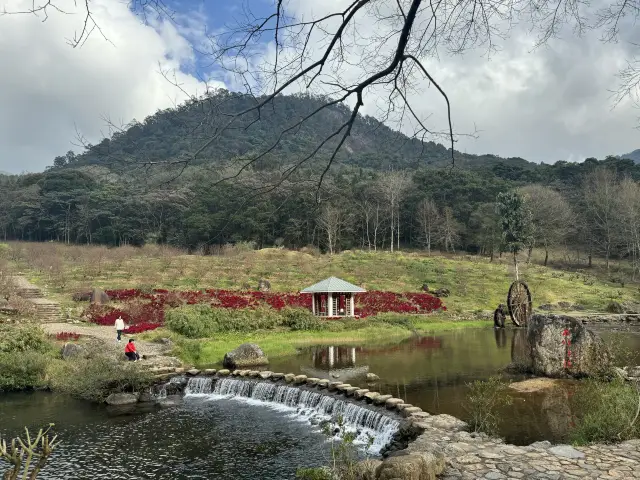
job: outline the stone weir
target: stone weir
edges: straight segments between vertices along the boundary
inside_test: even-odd
[[[394,451],[402,450],[422,432],[419,428],[414,427],[414,423],[429,416],[419,408],[406,403],[401,399],[338,382],[298,375],[277,373],[266,371],[238,370],[233,371],[208,369],[203,371],[191,370],[182,375],[170,377],[169,382],[154,386],[154,396],[161,402],[172,395],[181,394],[188,398],[206,397],[213,400],[229,398],[262,404],[291,412],[315,425],[329,429],[334,436],[340,437],[348,431],[356,435],[356,442],[367,447],[371,453],[387,455]]]
[[[247,370],[194,370],[173,369],[156,373],[159,383],[148,400],[167,405],[173,404],[172,397],[178,395],[223,398],[235,398],[282,406],[312,420],[313,415],[331,417],[335,414],[352,423],[350,431],[368,430],[379,438],[378,443],[383,460],[366,460],[362,465],[367,473],[361,477],[371,480],[398,480],[527,479],[640,478],[640,440],[633,440],[614,445],[595,445],[580,447],[539,442],[526,446],[510,445],[481,433],[470,432],[465,422],[446,414],[432,415],[393,397],[346,384],[299,375]]]

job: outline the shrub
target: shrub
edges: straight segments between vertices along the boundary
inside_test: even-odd
[[[111,393],[130,392],[137,392],[151,384],[150,373],[141,368],[136,362],[121,362],[111,357],[104,355],[98,355],[89,359],[77,358],[64,361],[57,361],[50,372],[52,389],[83,399],[102,403]]]
[[[281,310],[280,314],[283,318],[282,324],[292,330],[318,330],[322,329],[322,323],[313,313],[307,310],[303,309],[286,308]]]
[[[512,398],[504,393],[507,385],[500,378],[494,376],[485,381],[477,380],[468,385],[469,389],[469,393],[466,400],[466,407],[471,417],[469,422],[471,427],[477,432],[483,432],[489,435],[497,435],[500,419],[500,408],[512,404]]]
[[[178,351],[179,357],[188,362],[197,365],[199,365],[202,358],[202,343],[196,340],[183,339],[178,342]]]
[[[640,437],[640,419],[638,414],[640,407],[640,393],[635,385],[626,383],[619,379],[609,382],[594,380],[586,380],[571,399],[571,406],[575,416],[575,425],[569,434],[572,442],[578,444],[585,444],[594,442],[611,443],[618,442]]]
[[[0,327],[0,352],[5,353],[21,353],[30,351],[34,352],[47,353],[51,351],[51,345],[48,341],[44,330],[40,327],[36,325],[27,325],[23,326],[13,327],[6,326]]]
[[[321,322],[320,325],[321,329],[327,331],[332,332],[336,332],[343,331],[347,329],[347,324],[343,321],[327,321],[325,322]],[[357,322],[359,323],[353,323],[353,325],[360,325],[365,323]]]
[[[189,338],[198,338],[211,337],[217,333],[253,331],[258,330],[270,330],[282,327],[286,327],[296,330],[309,330],[321,328],[320,321],[308,311],[303,309],[285,308],[279,311],[265,307],[253,309],[239,309],[213,308],[206,305],[188,305],[166,312],[166,326],[170,329]]]
[[[212,315],[212,308],[206,305],[190,305],[174,309],[167,312],[166,317],[166,326],[171,330],[190,338],[202,338],[211,334],[213,321],[211,317]]]
[[[387,313],[382,313],[375,316],[369,320],[375,323],[381,323],[398,326],[411,330],[415,329],[408,315],[404,314],[399,314],[391,312]]]
[[[0,391],[6,391],[21,390],[35,388],[40,388],[45,387],[47,368],[50,358],[43,354],[36,351],[26,351],[18,353],[0,353]]]
[[[296,472],[296,478],[306,480],[334,480],[335,476],[329,468],[325,467],[315,467],[313,468],[299,468]]]

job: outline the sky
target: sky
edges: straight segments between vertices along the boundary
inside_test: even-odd
[[[40,171],[69,150],[80,151],[79,136],[94,144],[109,133],[107,123],[122,125],[184,102],[188,95],[202,94],[208,86],[234,89],[238,86],[198,53],[208,33],[221,31],[241,13],[243,3],[239,0],[171,0],[178,22],[170,22],[148,16],[146,25],[124,0],[91,0],[92,12],[103,35],[95,30],[83,45],[72,49],[68,40],[83,27],[82,2],[56,0],[66,14],[50,10],[46,22],[43,15],[0,15],[0,171],[13,173]],[[640,43],[640,32],[617,43],[603,44],[595,33],[579,39],[570,34],[534,50],[533,39],[522,30],[502,42],[501,51],[487,59],[480,51],[425,60],[426,65],[446,90],[451,102],[455,131],[476,135],[460,137],[455,148],[467,153],[519,156],[531,161],[552,163],[558,160],[581,161],[585,158],[627,153],[640,148],[639,111],[628,101],[614,108],[610,90],[616,87],[616,73],[633,55],[633,42]],[[420,83],[410,99],[417,111],[439,129],[446,119],[443,101],[426,82]],[[344,3],[346,0],[289,0],[290,14],[299,16],[315,14]],[[384,97],[373,92],[363,106],[363,113],[377,116]],[[0,0],[0,11],[18,11],[31,5],[32,0]],[[267,13],[273,3],[269,0],[244,0],[255,14]],[[264,56],[268,60],[274,49],[265,43]],[[177,88],[160,73],[166,72],[181,88]],[[364,34],[375,25],[361,24]]]

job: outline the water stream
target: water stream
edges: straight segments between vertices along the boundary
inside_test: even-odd
[[[339,439],[347,432],[355,433],[355,442],[375,455],[389,442],[399,426],[399,421],[385,412],[343,400],[326,392],[319,392],[286,385],[275,384],[268,381],[244,380],[225,378],[213,381],[209,378],[190,378],[186,388],[186,398],[199,398],[212,401],[223,399],[232,399],[289,413],[291,418],[317,425],[324,424],[333,434],[334,438]]]

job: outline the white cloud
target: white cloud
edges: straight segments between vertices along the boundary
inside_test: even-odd
[[[491,153],[503,156],[520,156],[532,161],[576,160],[591,156],[602,158],[607,155],[626,153],[640,147],[640,137],[636,128],[640,112],[627,100],[613,109],[612,91],[617,85],[616,73],[633,57],[633,45],[640,44],[640,32],[630,21],[622,26],[623,37],[619,43],[601,43],[598,32],[590,32],[579,39],[568,28],[562,31],[561,39],[552,39],[547,46],[534,48],[536,38],[527,32],[527,25],[516,27],[511,37],[501,42],[500,51],[487,59],[483,51],[470,51],[463,55],[421,59],[432,75],[446,91],[452,104],[454,128],[458,133],[471,133],[478,129],[478,138],[461,137],[455,148],[470,153]],[[427,125],[435,131],[447,131],[446,105],[443,99],[428,81],[421,80],[415,93],[410,95],[413,108],[427,118]],[[349,61],[339,66],[342,80],[355,81],[362,72],[357,57],[368,48],[367,38],[374,36],[384,37],[389,25],[376,21],[373,15],[360,15],[356,37],[361,45]],[[299,18],[316,18],[344,7],[352,2],[345,0],[329,2],[309,2],[305,0],[290,0],[288,10]],[[380,105],[386,106],[386,92],[373,92],[365,102],[362,112],[375,116],[380,113]],[[410,121],[404,127],[405,134],[414,131]],[[323,45],[317,38],[311,45]],[[382,51],[379,58],[386,58]],[[297,84],[294,89],[304,88]],[[395,45],[385,45],[389,49]]]
[[[178,25],[158,22],[145,27],[122,0],[95,0],[91,2],[95,18],[110,42],[106,42],[96,30],[82,48],[72,49],[64,40],[81,29],[84,16],[73,0],[57,0],[76,15],[63,15],[52,12],[45,23],[33,15],[0,16],[0,171],[40,170],[73,146],[76,125],[92,143],[98,141],[104,128],[101,115],[106,114],[116,121],[140,120],[157,110],[184,101],[185,95],[160,76],[159,70],[177,70],[177,80],[188,93],[204,92],[206,86],[191,74],[197,64],[192,45],[204,48],[206,33],[218,30],[221,18],[206,27],[207,17],[198,3],[191,12],[179,12]],[[491,153],[548,162],[627,152],[640,147],[638,132],[635,128],[640,112],[627,102],[613,109],[609,90],[616,86],[615,72],[632,56],[631,43],[640,43],[640,30],[636,29],[619,44],[602,44],[594,34],[581,39],[566,34],[563,40],[553,40],[548,47],[533,49],[534,39],[521,29],[502,44],[503,49],[488,60],[477,51],[461,56],[424,60],[430,71],[447,92],[452,103],[454,126],[458,132],[480,131],[478,139],[461,138],[456,148],[469,153]],[[411,98],[413,104],[434,130],[446,131],[445,103],[433,87],[423,80]],[[320,2],[289,0],[290,13],[307,18],[343,8],[350,0]],[[367,35],[380,35],[385,25],[365,19],[359,21],[358,42],[366,44]],[[385,99],[379,91],[365,101],[363,113],[376,116]],[[14,10],[31,6],[31,0],[0,0],[0,9]],[[345,79],[356,80],[362,73],[356,60],[341,72]],[[273,58],[273,44],[264,45],[264,59]],[[243,86],[230,77],[221,76],[228,85]],[[314,38],[315,54],[324,43]],[[305,88],[297,84],[293,90]]]
[[[96,143],[104,130],[103,114],[117,121],[127,122],[134,118],[140,120],[161,108],[167,108],[185,100],[186,95],[161,76],[160,70],[176,72],[176,80],[188,94],[204,93],[206,86],[194,77],[181,72],[179,67],[188,68],[195,60],[190,43],[169,23],[159,23],[152,26],[142,25],[125,3],[118,0],[95,0],[91,2],[93,14],[109,43],[96,30],[81,48],[72,49],[65,40],[81,30],[84,19],[82,9],[69,0],[63,6],[74,15],[63,15],[50,10],[47,22],[32,15],[0,15],[0,55],[2,59],[0,84],[0,170],[15,172],[41,170],[52,163],[54,157],[73,148],[76,127],[92,142]],[[31,0],[0,0],[0,10],[15,11],[30,7]]]

